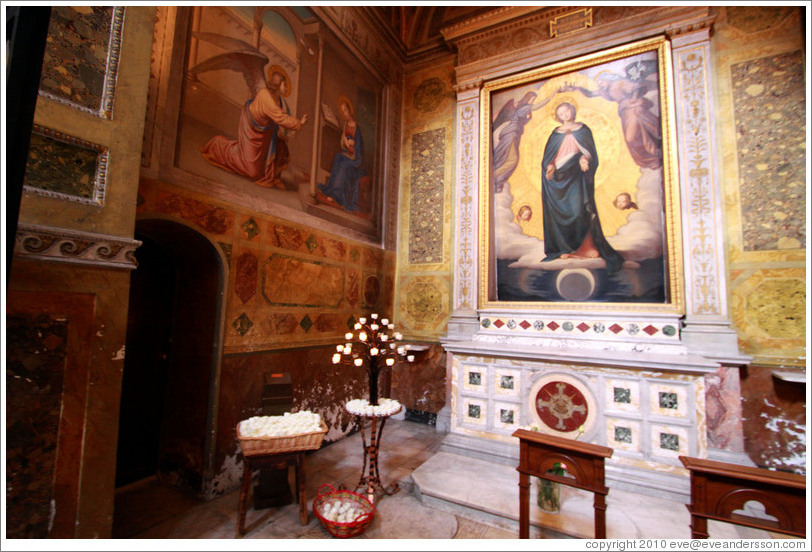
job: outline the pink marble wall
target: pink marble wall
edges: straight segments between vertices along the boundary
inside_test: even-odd
[[[720,367],[715,374],[706,376],[706,411],[708,446],[734,452],[742,452],[744,448],[742,433],[741,408],[741,394],[738,368],[732,368]]]

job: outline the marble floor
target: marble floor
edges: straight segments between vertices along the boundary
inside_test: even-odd
[[[518,539],[518,473],[516,469],[439,450],[443,437],[433,426],[395,418],[388,420],[382,437],[379,464],[383,484],[398,482],[402,489],[395,494],[377,498],[375,518],[359,539]],[[236,539],[239,489],[207,502],[187,495],[175,488],[149,479],[120,489],[116,494],[113,535],[117,539]],[[301,526],[297,504],[258,510],[248,509],[246,523],[247,527],[266,516],[241,539],[333,539],[311,511],[313,499],[322,485],[354,487],[361,475],[364,454],[359,433],[307,454],[305,461],[309,522]],[[685,505],[611,489],[607,499],[607,537],[625,539],[648,538],[690,539],[689,516]],[[547,515],[535,507],[535,496],[531,494],[531,538],[574,539],[593,538],[592,495],[572,488],[562,487],[562,512]],[[783,538],[779,535],[723,523],[709,522],[711,539]]]

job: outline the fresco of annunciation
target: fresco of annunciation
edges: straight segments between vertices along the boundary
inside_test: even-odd
[[[380,236],[382,169],[381,159],[383,84],[307,7],[196,7],[187,43],[188,60],[183,81],[183,92],[177,138],[177,166],[248,199],[304,211],[375,237]]]

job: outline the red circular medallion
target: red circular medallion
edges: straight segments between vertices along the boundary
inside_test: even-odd
[[[536,396],[535,403],[537,412],[541,420],[550,428],[562,432],[570,432],[575,430],[586,422],[588,414],[588,405],[586,399],[579,389],[569,383],[561,381],[552,381],[542,386]]]

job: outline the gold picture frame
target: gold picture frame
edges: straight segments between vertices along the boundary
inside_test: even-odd
[[[670,43],[662,36],[485,82],[481,91],[480,212],[480,269],[479,304],[481,309],[566,309],[636,311],[673,314],[684,312],[679,188],[678,184]]]

